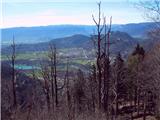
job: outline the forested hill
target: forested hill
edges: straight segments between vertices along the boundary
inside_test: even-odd
[[[21,44],[17,45],[16,50],[17,48],[17,52],[23,53],[28,52],[40,51],[44,51],[48,50],[48,47],[50,43],[54,43],[55,44],[57,48],[63,49],[68,48],[77,48],[92,49],[94,46],[93,41],[91,37],[79,34],[77,34],[72,36],[61,38],[53,39],[48,42],[44,42],[33,44]],[[139,41],[141,41],[142,40],[131,37],[129,34],[123,32],[116,31],[111,33],[111,41],[113,44],[111,46],[111,50],[113,53],[122,52],[127,52],[131,50]],[[10,53],[10,47],[4,47],[6,48],[2,48],[2,54],[5,54]]]
[[[89,36],[94,33],[95,26],[83,25],[51,25],[49,26],[28,27],[19,27],[11,28],[1,29],[2,37],[2,45],[10,43],[12,40],[14,34],[15,38],[16,43],[33,43],[44,42],[48,41],[52,39],[61,38],[71,36],[75,34],[82,34],[88,36]],[[149,23],[139,23],[120,25],[112,25],[112,30],[114,31],[118,31],[125,32],[132,36],[133,37],[144,37],[145,33],[151,29],[154,28],[155,24],[151,22]]]

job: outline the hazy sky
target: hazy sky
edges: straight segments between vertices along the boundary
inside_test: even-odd
[[[64,24],[85,24],[90,25],[94,24],[93,20],[92,19],[92,14],[97,15],[97,11],[98,7],[97,8],[96,0],[5,0],[3,1],[2,2],[2,22],[1,27],[6,28],[4,27],[9,27],[30,26],[36,26]],[[119,24],[134,23],[145,22],[146,21],[143,16],[143,11],[141,11],[135,7],[134,3],[140,0],[101,0],[102,2],[102,12],[108,19],[111,15],[113,18],[113,24]]]

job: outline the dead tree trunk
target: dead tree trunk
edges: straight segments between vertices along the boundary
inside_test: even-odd
[[[52,44],[50,44],[49,49],[49,56],[48,54],[49,59],[51,72],[50,71],[51,81],[51,89],[52,103],[52,108],[54,111],[54,45]]]
[[[72,120],[72,112],[71,99],[70,91],[69,80],[69,58],[67,58],[67,66],[65,78],[66,84],[66,90],[67,104],[67,111],[68,113],[67,112],[68,116],[68,120]]]
[[[16,52],[16,47],[14,39],[14,36],[13,38],[13,42],[11,46],[12,50],[11,62],[12,66],[12,85],[13,99],[13,106],[16,107],[17,105],[16,92],[16,86],[15,88],[16,84],[16,75],[15,66]]]
[[[55,45],[54,47],[54,74],[55,88],[55,102],[56,108],[58,105],[58,91],[57,78],[57,53]]]
[[[110,73],[110,63],[109,56],[110,50],[109,52],[110,44],[110,36],[112,20],[112,16],[110,20],[110,24],[107,34],[106,31],[106,20],[104,16],[103,20],[104,18],[103,25],[101,19],[101,3],[102,2],[98,3],[99,12],[98,13],[98,20],[96,21],[93,15],[93,20],[96,25],[97,31],[95,43],[97,55],[96,62],[97,73],[98,89],[98,101],[99,109],[103,108],[102,107],[102,92],[104,96],[103,101],[103,107],[104,111],[107,111],[107,116],[109,116],[109,93]],[[104,32],[104,27],[105,28],[105,32],[103,35],[102,32]],[[102,85],[103,82],[103,86]],[[102,89],[103,88],[103,91]]]
[[[44,85],[43,88],[46,98],[47,103],[48,111],[50,111],[50,95],[49,84],[48,80],[50,79],[49,74],[48,66],[41,66],[41,73],[44,81]]]
[[[143,105],[144,103],[143,108],[143,120],[146,120],[146,108],[147,100],[148,96],[146,96],[146,92],[144,92],[144,96]]]
[[[67,99],[68,109],[71,103],[70,102],[70,98],[69,85],[69,81],[68,68],[68,63],[69,65],[68,60],[67,58],[67,67],[66,74],[65,78],[67,82],[66,81],[67,94]]]
[[[90,85],[91,99],[92,105],[91,103],[92,107],[93,112],[95,112],[96,105],[97,101],[97,93],[96,95],[97,91],[97,87],[96,74],[96,69],[95,65],[93,65],[91,71],[91,73],[89,77],[90,84],[88,85]]]
[[[92,15],[94,23],[95,22],[97,29],[97,38],[96,42],[97,48],[96,47],[97,51],[97,57],[96,61],[97,71],[98,75],[97,73],[98,85],[98,101],[99,109],[101,109],[101,103],[102,105],[101,100],[102,93],[101,95],[102,85],[102,74],[101,59],[101,33],[103,29],[104,25],[102,28],[101,25],[101,2],[99,3],[98,4],[99,11],[98,16],[98,22],[96,21],[93,15]]]
[[[130,94],[130,104],[131,108],[133,106],[132,101],[132,97],[133,99],[132,94]],[[130,116],[131,114],[130,118],[131,116],[131,120],[133,120],[133,111],[131,111]],[[133,109],[134,108],[132,108],[132,109]]]
[[[107,113],[107,116],[109,116],[109,91],[110,87],[109,89],[110,84],[109,86],[110,80],[110,61],[109,59],[110,53],[109,49],[110,51],[110,36],[111,28],[112,20],[112,16],[110,19],[110,24],[109,29],[107,33],[107,39],[106,36],[106,31],[105,34],[105,45],[104,49],[105,47],[104,54],[105,58],[104,61],[105,59],[104,65],[104,69],[103,67],[104,71],[104,109]],[[107,49],[107,54],[106,52]]]

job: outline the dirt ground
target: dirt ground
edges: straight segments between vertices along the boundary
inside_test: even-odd
[[[146,119],[147,120],[157,120],[155,117],[151,116],[147,116]],[[136,120],[143,120],[143,118],[139,118],[137,119],[133,119]]]

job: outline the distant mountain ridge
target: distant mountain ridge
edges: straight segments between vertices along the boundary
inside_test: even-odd
[[[50,41],[47,42],[43,42],[34,44],[23,44],[17,45],[16,50],[16,51],[20,53],[31,52],[44,51],[48,50],[49,45],[50,43],[54,43],[55,44],[57,48],[63,48],[61,49],[70,48],[82,48],[90,50],[94,47],[94,44],[91,38],[87,36],[79,34],[78,34],[71,36],[67,37],[54,39]],[[136,39],[132,37],[126,33],[125,32],[121,32],[117,31],[118,32],[111,32],[111,36],[110,40],[115,44],[111,45],[111,48],[110,48],[113,53],[129,51],[131,49],[138,43],[139,39]],[[4,47],[6,48],[2,48],[2,54],[6,54],[10,53],[10,47]]]
[[[11,28],[1,29],[2,41],[2,45],[4,45],[9,44],[12,40],[14,34],[15,40],[18,43],[31,43],[46,42],[51,40],[52,39],[61,38],[71,36],[76,34],[80,34],[84,35],[89,36],[94,33],[95,29],[95,26],[91,25],[52,25],[48,26],[30,27],[21,27]],[[112,31],[119,31],[128,33],[130,36],[135,37],[144,37],[146,32],[150,30],[155,27],[155,24],[153,22],[149,22],[147,23],[137,23],[121,25],[112,25]]]

